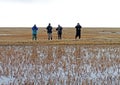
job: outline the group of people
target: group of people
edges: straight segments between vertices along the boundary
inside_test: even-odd
[[[78,22],[76,26],[75,25],[76,31],[75,39],[77,39],[77,36],[80,40],[81,36],[81,29],[82,27]],[[52,40],[52,30],[53,28],[50,23],[49,23],[47,27],[46,28],[48,36],[48,40]],[[35,24],[32,28],[32,40],[37,40],[37,34],[38,28]],[[58,27],[56,29],[58,35],[58,39],[62,39],[62,28],[63,30],[62,26],[58,25]]]

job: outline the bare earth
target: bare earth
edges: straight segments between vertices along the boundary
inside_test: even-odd
[[[63,31],[62,40],[58,40],[57,37],[57,33],[54,27],[53,32],[53,40],[50,40],[50,42],[47,38],[47,33],[45,28],[40,27],[38,33],[38,40],[36,41],[34,41],[30,38],[32,38],[31,29],[30,27],[12,27],[14,28],[10,27],[0,27],[0,45],[31,45],[40,44],[45,45],[43,44],[52,45],[50,44],[55,45],[74,45],[78,44],[77,45],[81,44],[90,45],[88,44],[93,45],[91,44],[96,45],[119,45],[120,43],[120,28],[82,28],[82,36],[80,40],[79,39],[75,40],[75,28],[64,28]]]

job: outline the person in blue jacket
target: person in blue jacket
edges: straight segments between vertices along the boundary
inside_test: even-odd
[[[32,40],[37,40],[37,36],[38,26],[37,28],[36,23],[32,28]]]
[[[48,36],[48,40],[52,40],[52,29],[53,29],[50,23],[49,24],[46,29],[47,29]]]

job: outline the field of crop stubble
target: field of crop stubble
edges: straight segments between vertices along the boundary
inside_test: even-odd
[[[119,47],[120,39],[120,30],[118,29],[88,29],[86,28],[82,30],[82,38],[79,40],[74,40],[74,35],[75,30],[73,29],[64,29],[63,34],[63,39],[61,40],[57,40],[57,36],[54,28],[53,35],[54,33],[53,38],[55,38],[51,41],[48,41],[47,38],[46,30],[42,29],[40,29],[37,41],[32,41],[31,38],[31,30],[29,29],[15,29],[15,28],[12,30],[4,29],[0,29],[0,85],[119,85],[120,83],[120,45]]]
[[[67,44],[94,44],[92,45],[97,44],[115,44],[113,45],[118,44],[120,44],[120,28],[83,28],[82,31],[82,38],[80,40],[76,40],[74,39],[75,37],[75,28],[69,28],[71,29],[64,28],[63,31],[63,36],[62,34],[63,39],[61,40],[57,40],[57,33],[54,27],[53,32],[53,39],[52,41],[48,41],[47,39],[47,35],[46,30],[45,28],[40,28],[38,32],[38,40],[35,42],[32,41],[31,28],[27,27],[29,28],[22,28],[18,27],[14,28],[9,28],[9,27],[7,28],[0,28],[0,45],[7,45],[11,44],[15,45],[26,44],[26,45],[31,44],[36,44],[34,43],[41,44],[64,44],[62,45]]]

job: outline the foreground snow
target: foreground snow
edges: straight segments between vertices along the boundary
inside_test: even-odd
[[[105,84],[110,85],[119,85],[120,81],[119,82],[120,74],[119,76],[120,70],[120,62],[119,64],[120,58],[119,59],[120,53],[120,47],[118,46],[90,45],[86,45],[82,46],[78,45],[64,45],[56,46],[52,45],[50,46],[0,46],[0,85],[3,84],[12,84],[19,85],[24,84],[33,85],[31,84],[38,85],[45,85],[49,84],[60,85],[80,85],[85,84],[90,85],[88,84],[101,85]]]

